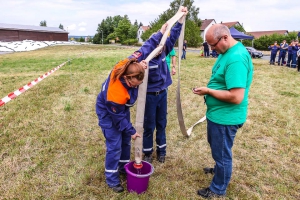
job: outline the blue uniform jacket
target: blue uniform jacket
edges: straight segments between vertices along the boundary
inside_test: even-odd
[[[170,85],[172,84],[172,80],[170,74],[167,64],[166,59],[166,55],[167,55],[171,52],[173,48],[175,43],[179,37],[182,26],[183,25],[177,22],[170,32],[170,36],[167,39],[164,47],[162,53],[152,59],[149,63],[149,72],[148,79],[147,92],[155,92],[160,91],[165,89]],[[155,49],[156,48],[160,41],[162,37],[162,33],[158,31],[158,33],[154,35],[149,39],[153,39],[158,42],[156,43],[158,44],[149,43],[148,45],[144,45],[136,52],[132,55],[129,57],[134,57],[141,61],[146,59],[148,55],[145,54],[145,52],[149,52],[150,47],[154,48],[150,45],[155,45]]]
[[[295,54],[296,55],[298,50],[298,46],[296,45],[294,46],[292,46],[292,54],[294,55]]]
[[[282,42],[280,45],[280,52],[282,53],[286,53],[288,46],[287,42],[286,44],[285,42],[284,46]]]
[[[129,107],[133,106],[136,100],[137,100],[138,88],[132,88],[127,85],[123,77],[122,77],[114,82],[111,80],[112,70],[110,74],[106,80],[102,85],[101,91],[98,95],[96,105],[96,112],[99,117],[99,127],[108,129],[115,125],[117,130],[128,133],[132,135],[136,133],[136,131],[132,125],[130,121],[130,114]],[[144,51],[134,53],[135,57],[138,57],[142,55],[146,57],[156,48],[159,43],[163,34],[159,33],[152,37],[146,41],[141,48],[144,48]],[[119,63],[125,62],[129,59],[124,60],[119,62],[114,68],[124,65]],[[139,59],[140,61],[144,59]]]
[[[293,47],[294,46],[290,45],[288,47],[288,54],[292,55],[293,53],[292,49]]]
[[[269,49],[269,51],[270,49],[272,54],[276,54],[279,49],[280,48],[276,45],[272,45],[268,47]]]

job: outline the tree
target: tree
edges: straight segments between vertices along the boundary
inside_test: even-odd
[[[243,26],[239,25],[234,25],[234,28],[239,31],[245,33],[247,32],[245,31]]]
[[[147,40],[150,36],[153,33],[159,30],[164,23],[176,14],[180,6],[182,5],[188,8],[189,13],[186,17],[185,38],[188,42],[189,46],[198,47],[202,43],[202,39],[200,35],[200,31],[201,21],[198,17],[199,12],[199,8],[197,8],[193,5],[194,1],[192,0],[174,0],[174,1],[170,3],[170,8],[165,11],[156,19],[152,22],[150,22],[150,26],[151,28],[146,31],[142,36],[142,40]]]
[[[123,19],[119,21],[117,28],[115,28],[115,33],[117,37],[118,37],[120,41],[123,41],[129,38],[128,36],[129,30],[131,26],[131,23],[127,15],[125,15]]]
[[[40,22],[40,26],[44,26],[47,27],[47,23],[45,19],[44,21],[42,21]]]
[[[108,43],[110,39],[108,38],[108,34],[109,35],[115,31],[115,28],[117,28],[119,23],[119,21],[123,19],[124,18],[119,15],[112,17],[110,16],[108,17],[99,24],[98,23],[97,33],[100,36],[93,39],[93,43],[97,44],[102,43],[102,34],[103,36],[103,41],[106,45]]]
[[[62,24],[60,24],[59,27],[60,29],[64,30],[64,28]]]

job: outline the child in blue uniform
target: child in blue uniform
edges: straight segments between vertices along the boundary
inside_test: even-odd
[[[106,140],[105,176],[108,186],[116,192],[122,192],[124,189],[120,183],[119,172],[125,173],[124,165],[130,161],[130,149],[131,147],[130,140],[140,136],[132,125],[130,118],[130,113],[129,108],[134,105],[138,95],[138,86],[142,83],[144,76],[146,64],[142,62],[145,59],[136,59],[139,57],[146,57],[156,48],[160,41],[162,36],[166,30],[167,24],[164,24],[160,32],[156,34],[144,43],[139,52],[136,52],[131,56],[117,63],[105,81],[102,85],[102,89],[97,98],[96,107],[96,112],[98,116],[100,126]]]

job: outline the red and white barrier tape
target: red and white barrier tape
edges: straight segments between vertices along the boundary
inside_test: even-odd
[[[60,68],[65,65],[68,61],[65,62],[51,70],[38,78],[24,86],[13,92],[9,94],[5,97],[0,100],[0,107],[4,105],[21,94],[35,85],[50,75]]]

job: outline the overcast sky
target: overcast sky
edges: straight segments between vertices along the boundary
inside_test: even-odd
[[[149,25],[149,23],[158,17],[161,13],[169,8],[171,0],[0,0],[0,23],[28,25],[34,25],[39,26],[41,21],[46,20],[48,27],[58,27],[61,23],[70,35],[85,36],[89,35],[93,36],[96,32],[99,23],[108,16],[112,16],[119,15],[123,16],[127,14],[132,23],[136,20],[144,25]],[[299,1],[285,0],[209,0],[194,0],[194,6],[200,8],[199,19],[215,19],[217,23],[237,21],[244,25],[245,31],[258,31],[277,30],[300,31],[300,5]]]

